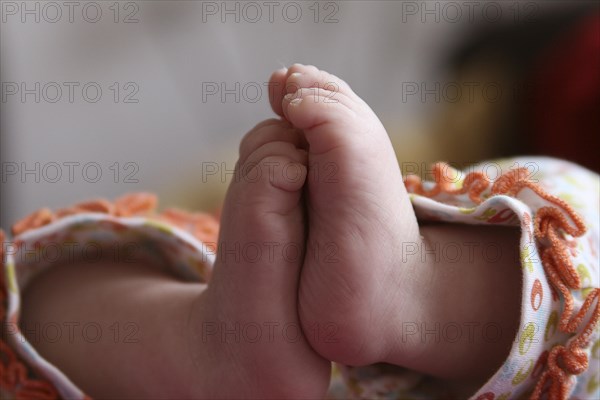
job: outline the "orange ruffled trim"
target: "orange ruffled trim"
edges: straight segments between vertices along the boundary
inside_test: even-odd
[[[3,332],[3,336],[0,339],[0,387],[4,392],[9,394],[19,400],[23,399],[46,400],[55,399],[59,396],[53,385],[46,380],[30,377],[27,368],[24,364],[6,342],[4,336],[8,332]],[[7,293],[5,283],[4,269],[1,270],[0,277],[0,321],[4,322],[6,317],[7,303]],[[1,264],[3,267],[5,260],[5,256],[4,252],[6,240],[4,232],[0,229],[0,241],[2,245],[0,248],[0,256]],[[2,328],[6,329],[4,325]]]
[[[209,247],[214,250],[218,236],[219,225],[218,221],[213,215],[198,212],[193,213],[177,209],[168,209],[159,214],[154,214],[158,201],[155,195],[148,193],[132,193],[119,198],[113,203],[103,199],[92,200],[80,203],[68,208],[60,209],[53,213],[49,208],[42,208],[19,221],[12,226],[12,233],[14,237],[29,230],[38,228],[67,216],[83,213],[101,213],[117,217],[130,217],[144,215],[150,218],[167,222],[190,233]]]
[[[145,215],[151,218],[167,222],[189,232],[211,249],[215,250],[218,236],[219,222],[214,216],[204,213],[192,213],[175,209],[169,209],[159,214],[154,214],[157,204],[157,199],[155,195],[147,193],[134,193],[123,196],[112,203],[103,199],[94,200],[80,203],[74,206],[53,212],[47,208],[43,208],[33,213],[14,224],[12,228],[12,234],[16,236],[30,230],[42,227],[69,215],[92,212],[105,214],[120,217],[128,217]],[[59,398],[58,393],[52,383],[44,379],[34,378],[28,369],[2,337],[0,341],[0,388],[17,400],[49,400]],[[6,302],[7,296],[4,273],[4,267],[0,273],[0,321],[5,321],[8,304]],[[0,229],[0,241],[2,245],[0,252],[1,267],[5,262],[4,253],[6,236]]]
[[[543,199],[554,205],[540,208],[536,214],[534,222],[534,235],[540,244],[542,265],[550,283],[564,297],[564,308],[560,318],[559,329],[566,333],[575,333],[581,328],[582,322],[589,310],[593,309],[591,317],[581,332],[565,346],[561,345],[555,346],[548,355],[547,367],[542,373],[531,396],[531,400],[539,400],[543,394],[547,394],[549,400],[566,399],[570,388],[570,376],[580,374],[587,370],[589,361],[584,349],[589,345],[589,340],[600,317],[600,288],[594,288],[587,296],[580,310],[574,314],[573,298],[571,290],[581,289],[581,280],[571,261],[566,243],[562,236],[565,233],[575,237],[582,236],[586,230],[583,220],[567,202],[546,192],[541,187],[530,180],[528,168],[518,168],[505,173],[494,182],[491,188],[491,195],[505,195],[514,197],[524,188],[530,189]],[[412,175],[405,177],[405,184],[408,191],[422,196],[431,197],[443,193],[454,195],[467,194],[476,205],[483,201],[481,195],[492,183],[482,172],[472,172],[467,174],[461,188],[456,188],[447,173],[451,169],[446,163],[436,163],[433,168],[435,185],[429,190],[425,189],[419,177]],[[575,224],[571,225],[565,215]]]

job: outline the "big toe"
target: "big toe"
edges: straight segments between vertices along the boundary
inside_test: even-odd
[[[311,155],[321,154],[336,148],[350,146],[354,143],[358,143],[372,131],[381,127],[379,121],[366,103],[355,94],[346,82],[334,75],[310,65],[294,64],[285,73],[285,82],[282,86],[285,94],[281,99],[281,112],[287,121],[297,128],[303,130],[306,139],[310,146]],[[281,82],[284,71],[278,71],[271,82]],[[278,101],[278,96],[273,98]]]
[[[287,74],[288,70],[289,69],[285,68],[274,71],[269,80],[268,87],[269,98],[270,104],[274,112],[278,115],[283,117],[282,102],[283,97],[287,94],[286,86]]]
[[[353,91],[345,81],[338,77],[312,65],[294,64],[290,68],[285,70],[285,82],[282,86],[287,94],[294,93],[298,90],[304,88],[316,88],[325,89],[332,92],[341,94],[350,98],[355,101],[362,101]]]

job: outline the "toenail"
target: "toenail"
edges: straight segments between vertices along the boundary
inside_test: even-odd
[[[290,101],[295,97],[295,93],[289,93],[284,96],[284,98],[286,101]]]
[[[290,101],[290,105],[299,105],[302,101],[304,99],[300,98],[295,98],[297,99],[294,99]]]
[[[295,72],[291,74],[290,77],[291,78],[298,78],[302,76],[303,74],[299,72]]]

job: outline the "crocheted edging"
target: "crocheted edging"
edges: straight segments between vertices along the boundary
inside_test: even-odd
[[[483,193],[491,186],[491,195],[506,195],[514,198],[524,189],[529,189],[542,199],[554,205],[538,208],[534,220],[534,235],[540,248],[542,265],[550,283],[564,298],[564,306],[558,328],[565,333],[572,334],[581,331],[569,341],[566,346],[560,345],[553,347],[548,355],[545,369],[541,374],[531,396],[531,400],[539,400],[543,394],[547,394],[549,400],[566,399],[571,388],[570,376],[579,375],[588,369],[589,361],[584,349],[589,345],[591,336],[600,318],[600,288],[595,288],[588,293],[580,309],[575,313],[573,296],[571,290],[581,289],[581,280],[569,256],[568,248],[562,235],[566,233],[574,237],[581,237],[586,231],[584,221],[567,202],[548,193],[530,179],[528,168],[517,168],[503,174],[492,183],[483,172],[475,171],[466,175],[461,187],[457,187],[447,174],[451,167],[445,163],[440,162],[433,165],[434,186],[427,190],[418,176],[412,175],[407,176],[404,181],[408,192],[427,197],[433,197],[440,194],[457,195],[467,195],[474,204],[481,204]],[[591,308],[592,314],[586,325],[581,329],[585,316]]]
[[[49,400],[58,398],[58,393],[52,384],[46,380],[35,376],[7,343],[4,336],[9,333],[3,331],[3,335],[0,338],[0,388],[5,392],[17,399]],[[6,240],[6,234],[0,229],[0,241],[2,245],[0,249],[0,254],[2,270],[0,274],[0,321],[4,322],[7,316],[7,302],[8,296],[5,273],[6,254],[4,252]],[[3,323],[2,329],[6,329],[6,324]]]
[[[13,236],[21,236],[32,231],[49,225],[66,217],[87,213],[96,213],[116,217],[135,217],[144,216],[159,223],[168,223],[183,231],[183,237],[189,234],[199,241],[211,251],[215,251],[218,234],[218,221],[213,216],[203,213],[191,213],[176,209],[169,209],[159,214],[154,214],[157,204],[157,199],[155,195],[144,193],[134,193],[123,196],[112,203],[103,199],[83,202],[68,208],[60,209],[54,212],[47,208],[43,208],[34,212],[13,225],[12,230]],[[11,396],[16,400],[47,400],[56,399],[60,397],[57,389],[50,380],[43,378],[41,374],[29,367],[25,362],[9,345],[5,339],[8,332],[3,332],[0,342],[0,388],[3,394]],[[0,266],[2,270],[0,274],[0,321],[5,322],[8,315],[8,294],[7,285],[14,281],[5,275],[10,271],[7,267],[8,256],[5,252],[7,241],[5,233],[0,229]],[[91,400],[88,395],[83,398]],[[4,330],[8,324],[3,324]]]

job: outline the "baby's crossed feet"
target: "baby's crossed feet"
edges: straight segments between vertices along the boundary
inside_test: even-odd
[[[301,325],[303,333],[298,340],[252,343],[233,341],[196,342],[201,346],[194,353],[201,362],[210,361],[211,381],[227,375],[232,381],[220,385],[211,397],[228,397],[243,393],[250,397],[320,398],[325,394],[329,375],[329,360],[348,365],[365,365],[384,362],[447,378],[487,377],[505,356],[518,322],[514,317],[519,306],[518,269],[514,268],[515,232],[438,226],[418,226],[388,134],[374,112],[340,79],[314,67],[299,65],[275,72],[270,79],[270,105],[283,120],[267,120],[257,125],[242,141],[238,165],[224,205],[216,263],[211,284],[198,302],[195,325],[211,322],[269,325],[273,323]],[[504,263],[509,269],[477,260],[454,265],[457,272],[446,278],[443,265],[402,254],[406,244],[424,249],[426,243],[447,241],[461,237],[465,243],[487,240],[502,243]],[[400,336],[404,324],[453,324],[472,320],[484,323],[503,321],[502,329],[509,333],[495,347],[481,341],[452,343],[421,341],[418,336],[406,341]],[[238,244],[238,249],[249,243],[260,248],[261,263],[230,256],[231,246]],[[290,260],[280,249],[273,252],[272,244],[296,244],[300,255]],[[508,288],[506,296],[489,296],[499,287]]]
[[[270,82],[270,105],[283,120],[267,120],[257,125],[241,140],[239,161],[223,207],[216,260],[209,285],[176,282],[159,259],[146,266],[146,259],[126,267],[117,263],[60,265],[32,290],[30,306],[24,306],[25,323],[52,316],[57,319],[114,318],[117,311],[125,318],[138,318],[150,346],[91,347],[86,343],[65,348],[48,342],[42,354],[53,354],[86,388],[102,397],[139,397],[139,392],[167,398],[323,398],[329,384],[330,360],[352,366],[386,362],[444,377],[490,373],[506,355],[518,323],[520,270],[514,267],[518,236],[511,231],[498,232],[469,229],[418,226],[387,133],[371,109],[341,79],[310,66],[296,65],[273,73]],[[476,269],[463,262],[454,267],[461,272],[444,277],[439,266],[403,258],[403,243],[422,245],[427,240],[443,240],[459,237],[466,243],[483,240],[502,244],[505,268],[480,261]],[[492,346],[482,341],[453,345],[398,341],[398,329],[405,321],[454,322],[470,319],[481,323],[503,321],[504,340]],[[84,373],[78,360],[88,359],[91,350],[104,363],[97,377]],[[136,373],[121,379],[129,365],[135,365]],[[57,282],[71,289],[56,293]]]

